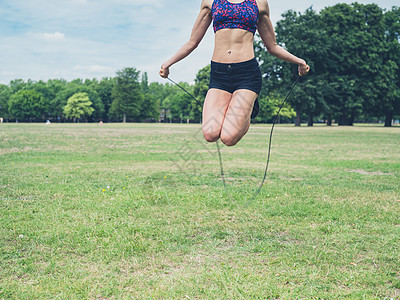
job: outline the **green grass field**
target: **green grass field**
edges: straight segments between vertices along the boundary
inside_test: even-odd
[[[261,298],[284,299],[369,299],[400,298],[400,129],[369,126],[296,128],[292,126],[280,125],[275,128],[269,174],[261,193],[250,205],[246,206],[260,183],[264,172],[270,126],[253,126],[243,140],[235,147],[221,147],[227,186],[225,191],[221,178],[216,145],[203,142],[199,125],[163,124],[106,124],[102,127],[92,124],[0,124],[0,299],[118,299],[125,298],[150,299],[254,299]]]

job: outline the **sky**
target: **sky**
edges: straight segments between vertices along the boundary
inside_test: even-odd
[[[117,71],[127,67],[133,67],[148,74],[149,82],[165,82],[158,74],[161,64],[171,56],[188,40],[192,27],[200,8],[201,0],[0,0],[0,84],[6,84],[15,79],[31,80],[35,81],[62,78],[67,80],[93,78],[113,77]],[[176,81],[193,82],[197,72],[209,63],[212,55],[214,39],[211,25],[199,47],[188,57],[171,67],[170,77]],[[326,7],[341,3],[351,3],[355,1],[319,0],[270,0],[271,19],[274,24],[281,18],[281,14],[290,9],[301,12],[312,6],[317,12]],[[399,0],[357,0],[358,3],[366,4],[375,3],[382,8],[389,9],[393,6],[399,6]]]

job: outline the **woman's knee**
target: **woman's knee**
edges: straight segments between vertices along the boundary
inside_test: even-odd
[[[209,142],[216,142],[220,137],[220,133],[218,132],[208,131],[203,128],[203,135],[206,141]]]
[[[236,135],[233,135],[222,132],[220,138],[222,142],[223,143],[227,146],[235,146],[237,144],[241,137]]]
[[[229,127],[223,127],[220,137],[222,142],[226,145],[229,146],[235,146],[242,138],[247,132],[250,126],[250,120],[246,126],[245,124],[245,127],[241,129]]]

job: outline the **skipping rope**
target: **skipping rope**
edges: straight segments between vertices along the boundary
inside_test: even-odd
[[[277,113],[274,118],[270,133],[268,150],[266,166],[262,182],[255,193],[246,204],[245,207],[249,206],[255,199],[259,194],[265,182],[267,175],[269,165],[271,148],[272,142],[273,131],[281,111],[283,107],[293,90],[297,84],[301,76],[298,75],[291,88],[282,102],[279,108]],[[223,169],[222,159],[219,146],[218,141],[216,143],[218,151],[221,173],[222,180],[226,191],[227,192],[225,177]],[[167,79],[188,94],[191,98],[195,100],[198,105],[203,108],[200,102],[190,93],[184,88],[180,85],[168,77]]]

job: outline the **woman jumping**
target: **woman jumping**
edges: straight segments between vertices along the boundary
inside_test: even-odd
[[[208,142],[214,142],[220,139],[226,146],[234,146],[247,132],[250,125],[250,120],[255,102],[261,90],[262,78],[258,63],[255,58],[253,44],[254,36],[256,29],[270,54],[284,61],[297,64],[300,77],[306,75],[310,68],[304,60],[293,55],[277,44],[274,29],[271,22],[269,8],[267,0],[202,0],[201,9],[193,27],[190,39],[168,60],[161,65],[160,77],[167,78],[169,74],[169,69],[172,65],[188,56],[200,43],[212,21],[215,34],[215,46],[211,63],[210,83],[203,107],[203,120],[202,129],[204,137]]]

